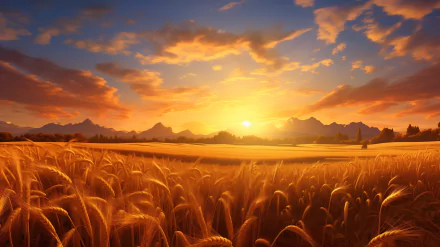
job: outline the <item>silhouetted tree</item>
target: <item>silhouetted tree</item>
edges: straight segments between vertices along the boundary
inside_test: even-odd
[[[236,141],[236,137],[230,133],[225,131],[220,131],[219,133],[212,138],[213,143],[222,144],[231,144],[235,142]]]
[[[356,137],[356,142],[359,143],[362,141],[362,135],[361,130],[359,127]]]
[[[335,138],[336,142],[339,142],[344,141],[349,139],[348,135],[345,135],[340,132],[338,132]]]
[[[369,141],[368,140],[364,140],[362,143],[362,147],[360,148],[364,149],[367,149],[368,147]]]
[[[410,123],[407,129],[407,133],[405,133],[409,136],[418,134],[420,131],[419,127],[417,126],[412,126]]]
[[[385,128],[379,133],[379,135],[373,138],[372,137],[371,143],[379,143],[392,142],[394,139],[394,131],[393,129]]]
[[[13,137],[11,133],[7,132],[0,132],[0,142],[5,142],[12,141],[13,139]]]
[[[76,142],[86,142],[88,139],[81,133],[75,133],[73,136],[73,140],[74,138]]]

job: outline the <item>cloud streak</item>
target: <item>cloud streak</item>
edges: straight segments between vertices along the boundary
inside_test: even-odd
[[[115,63],[100,63],[95,65],[95,69],[101,72],[114,77],[121,81],[130,85],[131,89],[143,98],[147,100],[170,101],[175,101],[180,100],[185,97],[194,96],[199,97],[208,95],[205,88],[201,87],[183,87],[165,88],[161,86],[163,84],[163,80],[160,76],[160,72],[154,72],[146,70],[141,70],[129,68],[125,68]]]
[[[0,58],[1,62],[0,73],[0,99],[10,101],[16,103],[40,116],[56,119],[62,117],[74,116],[77,110],[85,110],[96,115],[100,115],[108,113],[116,114],[120,118],[128,118],[129,110],[119,102],[119,97],[115,94],[118,89],[108,86],[103,78],[95,76],[91,72],[64,68],[57,65],[47,60],[31,57],[10,49],[0,47]]]
[[[339,86],[334,90],[326,95],[318,101],[302,110],[302,114],[308,114],[325,109],[336,107],[364,105],[369,105],[359,112],[362,114],[369,114],[387,109],[391,106],[401,103],[407,103],[415,101],[438,99],[440,94],[440,87],[438,87],[438,79],[440,76],[440,63],[436,63],[412,75],[391,83],[383,79],[376,79],[372,80],[366,84],[357,87],[348,85],[343,85]],[[430,104],[428,108],[425,104],[423,107],[419,106],[411,108],[411,111],[405,111],[404,114],[408,114],[418,112],[420,113],[431,114],[437,113],[439,108],[435,109]]]
[[[304,8],[313,7],[314,5],[314,0],[294,0],[296,5],[300,6]]]
[[[72,17],[61,17],[55,20],[53,25],[45,28],[39,28],[40,33],[34,38],[34,43],[42,45],[48,45],[51,41],[54,36],[64,35],[68,35],[76,33],[83,27],[85,21],[92,21],[102,17],[112,11],[110,7],[103,5],[94,5],[87,8],[80,10],[80,14]]]
[[[418,20],[429,14],[436,9],[440,8],[440,0],[416,0],[418,1],[410,0],[372,0],[372,2],[378,6],[382,7],[384,11],[389,15],[398,15],[403,17],[406,19],[416,19]]]
[[[317,73],[316,70],[316,69],[322,65],[323,66],[328,67],[334,64],[333,60],[331,59],[326,59],[321,61],[320,61],[316,63],[309,65],[304,65],[300,66],[302,72],[308,72]]]
[[[225,5],[220,8],[219,7],[219,11],[226,11],[231,9],[236,6],[243,4],[245,1],[246,0],[241,0],[243,1],[231,2]]]
[[[78,49],[83,49],[95,53],[101,53],[115,55],[120,54],[129,55],[132,53],[129,49],[131,45],[139,44],[141,42],[137,38],[137,34],[130,32],[122,32],[117,34],[114,38],[108,41],[104,41],[100,40],[99,41],[87,40],[79,40],[69,39],[65,40],[65,44],[70,45]]]
[[[21,35],[22,36],[27,36],[31,35],[31,32],[26,29],[23,25],[23,23],[19,23],[20,21],[20,17],[17,23],[17,21],[13,21],[12,18],[8,17],[6,13],[0,12],[0,40],[4,41],[11,40],[19,40]],[[22,18],[21,21],[23,22]]]

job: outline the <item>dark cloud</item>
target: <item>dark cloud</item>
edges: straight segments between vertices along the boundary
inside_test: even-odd
[[[80,9],[80,14],[87,16],[100,17],[104,16],[105,15],[110,14],[113,10],[110,6],[104,5],[92,5],[90,6],[85,8],[81,10]]]
[[[0,73],[0,99],[14,102],[42,116],[49,116],[52,118],[71,116],[73,111],[82,110],[92,111],[94,114],[112,112],[122,117],[126,117],[129,111],[119,102],[118,98],[115,94],[118,89],[108,86],[103,78],[95,76],[89,71],[74,70],[61,67],[47,60],[31,57],[23,54],[19,52],[0,47],[1,72]]]
[[[20,39],[20,36],[27,36],[31,35],[31,32],[27,30],[27,29],[24,25],[29,21],[28,17],[19,12],[15,11],[0,11],[0,40],[16,40]]]
[[[383,79],[375,79],[363,85],[358,87],[347,85],[341,85],[315,103],[307,107],[303,110],[302,114],[307,114],[321,110],[342,106],[370,105],[360,112],[366,114],[386,109],[391,106],[398,103],[405,103],[422,100],[437,99],[440,95],[440,90],[438,78],[440,78],[440,63],[436,63],[412,75],[391,83]],[[418,110],[420,113],[422,110]]]
[[[436,99],[438,100],[423,100],[411,102],[412,103],[408,106],[402,111],[395,115],[398,117],[401,117],[409,115],[420,114],[425,115],[428,119],[436,117],[440,117],[440,99]]]
[[[102,53],[114,55],[119,54],[129,55],[132,53],[129,49],[131,45],[137,44],[140,42],[137,38],[137,34],[129,32],[121,32],[115,36],[115,37],[108,41],[98,40],[100,41],[88,40],[79,40],[69,39],[65,40],[65,44],[71,45],[79,49],[84,49],[90,52],[97,53]]]
[[[76,33],[81,29],[86,21],[94,21],[110,13],[111,13],[112,9],[105,5],[93,5],[79,11],[80,14],[72,17],[61,17],[55,20],[52,26],[43,28],[39,28],[40,33],[35,37],[34,42],[41,45],[48,45],[51,41],[52,37],[62,35],[68,35]]]

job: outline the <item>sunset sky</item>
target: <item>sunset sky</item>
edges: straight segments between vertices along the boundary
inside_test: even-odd
[[[440,0],[363,0],[359,1],[311,0],[215,0],[99,1],[3,0],[0,5],[0,120],[24,126],[38,127],[49,122],[70,123],[90,118],[96,123],[120,130],[145,130],[159,121],[177,131],[187,129],[201,135],[224,129],[245,128],[251,132],[266,124],[280,124],[290,117],[307,118],[312,116],[327,124],[334,122],[345,123],[361,121],[371,126],[401,129],[412,123],[425,128],[435,127],[440,119]],[[253,125],[242,126],[244,120]]]

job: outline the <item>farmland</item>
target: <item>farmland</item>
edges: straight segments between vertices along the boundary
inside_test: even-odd
[[[371,145],[368,150],[361,150],[359,146],[307,145],[296,147],[275,147],[218,145],[132,144],[116,145],[64,143],[10,143],[0,146],[0,246],[158,246],[187,247],[222,246],[226,247],[323,246],[423,246],[432,247],[440,245],[440,196],[438,143],[399,143]],[[142,156],[155,153],[167,154],[171,157],[182,155],[193,157],[201,156],[230,162],[229,158],[273,161],[287,159],[303,163],[314,154],[321,159],[342,158],[346,160],[299,165],[277,162],[274,166],[243,161],[241,165],[223,166],[215,164],[203,164],[198,161],[181,162],[177,160]]]
[[[269,146],[247,145],[209,144],[189,144],[155,143],[103,144],[85,143],[71,143],[73,147],[98,150],[105,150],[117,152],[125,154],[135,154],[139,156],[167,158],[192,162],[200,158],[202,163],[207,163],[236,164],[242,161],[264,161],[270,163],[275,163],[281,161],[288,163],[307,163],[321,161],[331,162],[338,161],[346,161],[355,158],[373,158],[378,155],[387,156],[394,156],[421,151],[430,150],[435,151],[440,149],[440,142],[403,142],[401,143],[388,143],[369,145],[367,150],[362,150],[359,145],[317,144],[306,144],[295,146]],[[66,144],[60,143],[41,143],[40,145],[47,147],[55,147]],[[23,142],[15,143],[4,143],[0,145],[30,145],[30,143]]]

